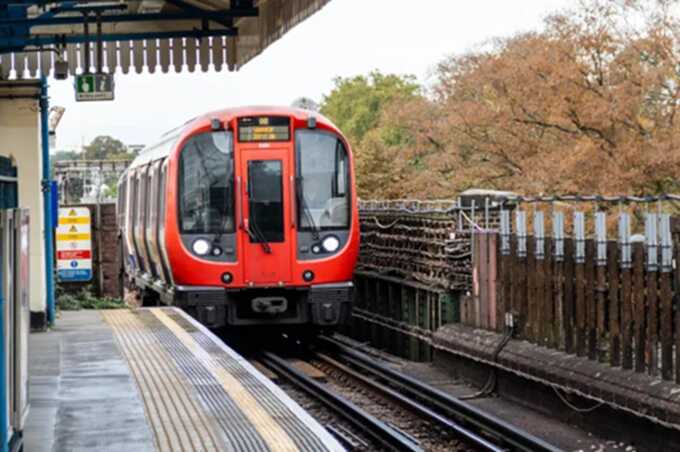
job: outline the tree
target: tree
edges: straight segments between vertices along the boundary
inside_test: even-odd
[[[83,148],[82,158],[88,160],[125,160],[134,158],[134,154],[130,152],[126,146],[121,141],[109,136],[98,136],[88,145]]]
[[[374,70],[367,76],[358,76],[350,78],[335,78],[335,86],[329,95],[324,97],[321,107],[321,112],[333,120],[338,127],[345,133],[352,142],[358,144],[363,139],[367,132],[376,128],[383,110],[391,103],[406,100],[418,95],[420,88],[413,76],[405,76],[390,74],[386,75]]]
[[[335,86],[329,95],[324,97],[321,107],[321,112],[332,120],[347,137],[355,153],[358,189],[361,197],[388,197],[395,183],[394,175],[399,171],[394,165],[396,161],[388,146],[408,142],[409,138],[397,123],[381,124],[382,114],[392,105],[397,105],[421,97],[420,88],[414,77],[382,73],[375,71],[365,76],[335,79]]]
[[[680,154],[677,150],[678,123],[675,119],[680,96],[678,23],[669,20],[667,8],[671,2],[626,1],[622,2],[592,1],[571,12],[550,17],[543,33],[530,33],[499,41],[494,51],[450,58],[439,66],[438,102],[442,105],[447,126],[455,136],[456,145],[450,149],[458,165],[479,185],[515,189],[530,193],[655,193],[679,189]],[[643,22],[635,27],[627,26],[632,17]]]
[[[407,80],[379,74],[336,80],[336,87],[325,100],[322,108],[354,142],[359,192],[361,197],[436,198],[455,196],[459,191],[472,187],[506,189],[528,194],[654,194],[680,191],[680,154],[678,150],[680,94],[680,23],[670,12],[679,0],[583,0],[575,9],[546,18],[544,30],[496,40],[484,50],[447,58],[436,67],[437,81],[426,96]]]

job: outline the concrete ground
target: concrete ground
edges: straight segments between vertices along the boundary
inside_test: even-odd
[[[126,364],[115,344],[112,332],[104,323],[99,312],[93,311],[64,312],[50,332],[30,334],[29,343],[30,408],[24,435],[26,452],[117,452],[125,450],[132,452],[155,451],[150,430],[145,420],[144,408]]]

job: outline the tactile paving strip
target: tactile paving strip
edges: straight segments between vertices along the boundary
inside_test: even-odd
[[[113,328],[122,351],[128,361],[144,402],[147,417],[154,433],[158,451],[211,451],[215,450],[254,451],[329,451],[344,450],[335,439],[282,391],[246,361],[188,315],[174,308],[152,308],[133,311],[122,310],[104,312],[104,318]]]

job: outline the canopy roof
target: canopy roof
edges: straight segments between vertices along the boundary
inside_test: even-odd
[[[69,73],[96,72],[99,60],[96,42],[102,40],[101,67],[104,72],[141,72],[146,67],[149,72],[193,70],[198,66],[205,72],[212,66],[219,72],[224,66],[230,70],[237,70],[290,29],[323,7],[330,0],[120,0],[98,1],[87,0],[63,1],[31,0],[0,0],[0,79],[34,77],[38,74],[47,75],[52,72],[57,60],[67,63]]]

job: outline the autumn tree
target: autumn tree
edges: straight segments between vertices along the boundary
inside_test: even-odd
[[[648,194],[680,191],[680,152],[678,145],[680,126],[676,117],[680,104],[680,21],[671,13],[679,2],[675,0],[584,0],[574,9],[548,17],[541,32],[525,33],[495,41],[484,50],[449,57],[436,67],[437,81],[426,96],[416,95],[418,88],[394,101],[378,104],[366,99],[365,83],[339,83],[327,102],[329,115],[353,136],[358,137],[358,177],[369,175],[369,185],[360,183],[362,196],[435,198],[455,196],[462,189],[473,187],[508,189],[528,194],[556,193]],[[359,107],[348,100],[361,99]],[[398,139],[389,140],[395,131]],[[348,95],[333,96],[337,91]]]

